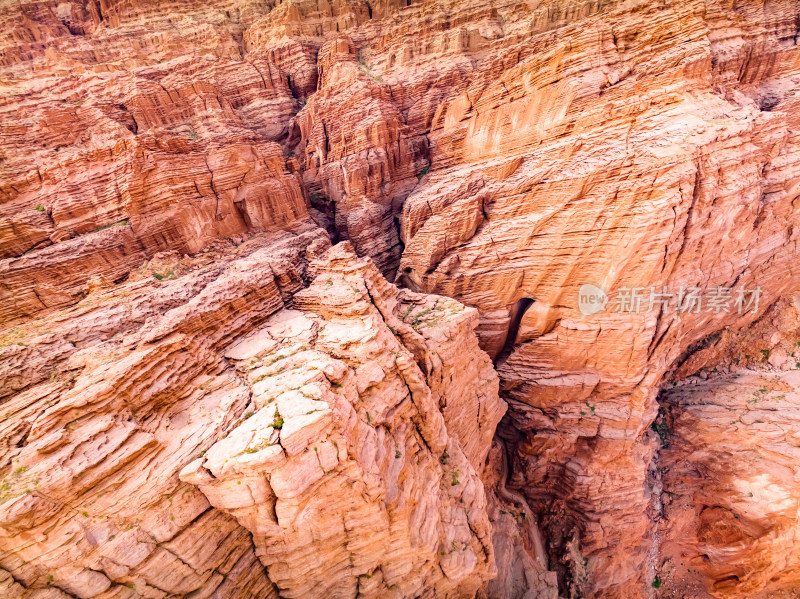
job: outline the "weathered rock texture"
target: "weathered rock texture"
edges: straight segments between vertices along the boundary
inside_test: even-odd
[[[368,259],[358,260],[346,244],[337,246],[312,265],[313,283],[304,289],[309,261],[329,244],[316,230],[274,238],[256,237],[232,250],[169,263],[163,255],[149,269],[171,268],[164,281],[152,276],[95,290],[78,306],[15,329],[6,342],[1,367],[5,374],[16,369],[21,358],[31,366],[12,379],[21,390],[3,402],[0,498],[0,591],[9,597],[346,597],[455,597],[472,595],[496,574],[485,493],[480,477],[496,425],[505,411],[494,368],[473,334],[478,312],[450,299],[396,290]],[[35,368],[45,362],[53,372]]]
[[[660,400],[665,409],[656,426],[663,436],[659,473],[650,481],[654,487],[663,487],[662,530],[658,535],[660,559],[657,576],[671,596],[705,596],[704,590],[717,597],[742,598],[746,597],[793,596],[800,583],[797,537],[798,520],[798,437],[800,410],[800,369],[788,371],[740,371],[725,375],[712,375],[706,380],[693,377],[666,392]]]
[[[780,296],[797,288],[798,101],[797,3],[648,2],[637,4],[586,5],[586,11],[535,11],[520,19],[536,32],[532,37],[504,24],[505,14],[497,9],[504,37],[493,42],[493,51],[449,93],[430,124],[431,170],[405,202],[400,228],[405,245],[399,279],[415,289],[449,295],[482,309],[481,342],[492,355],[501,354],[518,301],[536,300],[522,319],[513,354],[500,360],[501,391],[509,403],[510,424],[522,433],[515,445],[516,483],[542,514],[554,566],[575,596],[626,597],[653,594],[657,542],[646,481],[655,446],[647,430],[656,412],[655,396],[666,372],[697,342],[725,327],[744,327]],[[682,286],[763,288],[762,303],[757,312],[678,314],[657,309],[636,314],[616,313],[613,301],[605,312],[586,318],[577,309],[578,288],[591,282],[613,293],[625,287],[678,289]]]
[[[657,526],[651,564],[665,597],[794,597],[800,580],[800,570],[796,560],[795,533],[800,523],[797,506],[798,490],[797,442],[798,392],[800,385],[800,317],[794,297],[775,302],[753,325],[735,333],[729,329],[709,338],[676,368],[673,382],[659,396],[659,415],[651,427],[660,447],[650,467],[646,484],[652,496],[651,515]]]
[[[287,226],[308,217],[304,186],[275,140],[283,135],[298,103],[275,63],[253,53],[243,60],[242,30],[255,16],[251,7],[186,5],[181,4],[27,3],[3,8],[2,70],[5,90],[0,105],[3,134],[0,143],[0,295],[0,324],[77,301],[89,276],[100,274],[117,281],[158,251],[196,252],[217,238]]]
[[[313,284],[293,297],[294,310],[280,311],[249,337],[236,343],[226,354],[250,384],[250,417],[181,472],[181,480],[197,485],[214,506],[230,514],[253,534],[254,545],[270,577],[289,597],[472,596],[495,572],[486,500],[480,477],[493,432],[505,409],[497,394],[497,378],[488,356],[479,349],[473,331],[478,313],[452,300],[398,291],[383,279],[371,261],[355,261],[352,251],[341,245],[328,252],[328,262],[317,267]]]
[[[683,453],[668,453],[651,425],[658,415],[660,389],[702,369],[753,367],[761,354],[778,373],[792,369],[793,294],[800,291],[797,238],[800,227],[800,4],[793,0],[555,0],[464,2],[449,0],[249,0],[152,2],[16,0],[0,8],[0,370],[7,483],[14,493],[32,491],[3,506],[10,544],[0,563],[23,586],[58,588],[78,596],[124,592],[128,582],[141,594],[231,593],[313,595],[321,579],[339,596],[396,592],[404,596],[552,597],[555,571],[561,596],[625,598],[684,592],[686,596],[749,596],[792,588],[790,520],[771,528],[750,514],[747,528],[711,539],[737,509],[722,502],[730,472],[699,465],[709,478],[694,477],[693,506],[676,513],[661,509],[659,487],[700,442],[726,457],[728,441],[683,430],[721,398],[709,397],[697,406],[663,397]],[[762,289],[759,307],[738,311],[648,310],[649,289],[714,288]],[[119,529],[140,513],[159,520],[152,506],[178,491],[192,498],[161,533],[148,523],[159,553],[135,533],[97,532],[86,520],[118,510]],[[624,287],[646,289],[641,312],[602,311],[587,317],[577,309],[577,291],[586,282],[615,295]],[[471,338],[472,309],[437,317],[461,304],[477,309],[479,346],[495,360],[508,413],[483,471],[500,405],[492,393],[494,376]],[[718,551],[679,592],[661,584],[665,560],[701,558],[707,545]],[[327,266],[306,267],[330,241],[346,240],[375,266],[333,253]],[[210,519],[236,541],[208,541],[198,518]],[[112,534],[130,544],[113,557],[95,555]],[[752,383],[745,380],[720,411],[737,411]],[[272,350],[297,368],[285,375],[265,355]],[[152,587],[160,567],[175,575],[170,587]],[[285,473],[290,467],[319,479],[305,486]],[[36,494],[34,467],[56,490]],[[79,441],[67,419],[91,419]],[[112,470],[108,501],[93,496]],[[406,290],[399,293],[382,282],[374,268]],[[291,396],[311,414],[290,412]],[[35,462],[12,463],[45,447]],[[747,447],[760,432],[735,436]],[[127,571],[105,571],[101,558]]]

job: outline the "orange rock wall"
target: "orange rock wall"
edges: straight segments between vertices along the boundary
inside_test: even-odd
[[[52,424],[46,404],[60,405],[62,366],[83,349],[91,371],[106,359],[99,348],[133,331],[179,331],[178,321],[157,325],[156,317],[182,306],[183,319],[204,305],[190,301],[236,253],[273,261],[278,243],[284,269],[249,261],[234,271],[279,282],[278,304],[326,319],[323,302],[301,304],[319,285],[305,265],[331,242],[346,241],[390,280],[413,292],[449,297],[477,311],[477,339],[495,363],[508,413],[499,430],[508,468],[481,475],[495,422],[471,404],[442,401],[461,368],[460,347],[437,340],[439,366],[423,372],[443,418],[458,432],[480,424],[473,438],[453,432],[474,472],[490,486],[485,505],[474,495],[480,532],[464,536],[452,580],[427,573],[401,591],[408,596],[553,594],[554,572],[562,596],[625,598],[660,594],[665,560],[702,558],[702,546],[727,547],[728,536],[707,543],[704,530],[721,526],[709,510],[728,474],[694,480],[695,506],[679,512],[660,509],[677,463],[690,458],[698,442],[728,456],[714,435],[676,431],[682,453],[667,454],[652,426],[660,407],[690,405],[658,395],[661,388],[709,366],[752,367],[754,351],[773,351],[771,369],[793,370],[787,320],[798,287],[796,202],[800,189],[800,5],[790,0],[539,1],[466,3],[441,0],[370,2],[366,0],[52,2],[21,0],[0,8],[0,338],[1,408],[13,404],[0,445],[9,452],[2,474],[14,478],[13,458]],[[685,596],[739,596],[780,590],[793,583],[788,517],[769,546],[763,520],[750,518],[744,535],[755,544],[732,559],[711,556],[696,578],[676,577]],[[185,442],[167,485],[186,485],[201,512],[253,543],[252,553],[191,566],[197,581],[164,591],[180,595],[218,580],[237,581],[224,564],[280,561],[266,549],[285,536],[252,523],[280,495],[267,493],[251,505],[230,505],[207,488],[202,462],[182,484],[175,478],[201,443]],[[184,346],[205,368],[267,319],[266,311],[239,328],[259,293],[230,277],[230,307],[198,312],[187,334],[144,368],[135,388],[150,415],[175,409],[159,398],[151,363],[176,364]],[[761,287],[761,304],[747,314],[667,311],[580,313],[577,290],[587,282],[614,293],[627,288]],[[0,555],[8,589],[46,588],[48,568],[65,568],[70,544],[59,544],[63,560],[19,571],[34,549]],[[78,597],[116,596],[141,579],[106,573],[110,587],[90,573],[83,589],[57,587]],[[252,580],[255,595],[316,584],[302,570]],[[244,398],[215,421],[215,443],[236,434]],[[720,398],[711,397],[673,416],[677,427],[689,427]],[[344,595],[356,588],[377,592],[393,577],[384,572],[372,582],[340,578]],[[486,517],[495,521],[494,544],[506,558],[493,584],[482,586],[494,571]],[[237,396],[251,386],[226,366],[218,385]],[[341,438],[352,436],[345,407],[327,396]],[[184,376],[186,410],[200,395],[198,373]],[[61,510],[80,484],[63,479],[56,495]],[[451,495],[440,490],[436,514],[447,521]],[[8,539],[34,527],[20,511]],[[95,312],[97,293],[113,293],[113,306]],[[369,470],[371,459],[352,455],[343,464]],[[124,391],[106,390],[114,415]],[[512,514],[534,514],[539,526],[521,524]],[[371,490],[364,510],[374,510],[382,491]],[[159,595],[146,577],[136,593]],[[123,460],[114,473],[148,466]],[[677,546],[680,531],[702,540]],[[537,553],[534,540],[540,530],[547,559]],[[303,564],[300,556],[287,549],[284,563]],[[434,458],[424,475],[440,481]],[[406,539],[388,525],[384,539]],[[59,570],[59,580],[73,579],[76,571]],[[739,410],[739,398],[718,410]],[[425,570],[410,557],[403,567]],[[471,381],[457,387],[471,397]]]

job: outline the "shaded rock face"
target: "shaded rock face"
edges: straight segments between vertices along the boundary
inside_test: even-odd
[[[594,14],[545,24],[531,16],[522,21],[539,33],[515,40],[510,28],[476,70],[469,73],[440,106],[429,131],[431,170],[405,201],[400,223],[405,248],[398,279],[413,289],[453,296],[481,310],[480,343],[493,357],[501,352],[520,299],[536,300],[521,319],[515,351],[500,360],[501,394],[509,403],[509,426],[515,430],[515,481],[540,513],[562,587],[577,596],[626,597],[655,594],[657,548],[648,475],[656,448],[648,429],[657,411],[656,394],[667,372],[703,339],[727,327],[745,327],[780,297],[797,289],[796,203],[800,173],[797,158],[797,3],[723,5],[715,2],[606,4]],[[605,311],[585,317],[577,304],[579,288],[589,282],[613,294],[626,287],[650,289],[761,287],[763,299],[758,311],[683,314],[657,309],[635,313],[617,312],[612,299]],[[720,571],[712,571],[700,585],[718,589]]]
[[[658,534],[662,559],[658,575],[664,587],[693,596],[705,590],[717,597],[791,596],[800,583],[796,533],[798,522],[797,442],[800,377],[800,370],[782,371],[768,368],[713,375],[706,379],[692,377],[665,392],[660,399],[664,412],[657,423],[663,439],[657,485],[663,487],[662,528]]]
[[[21,0],[0,9],[0,377],[0,591],[11,597],[548,597],[754,597],[796,588],[792,396],[796,387],[798,195],[800,191],[800,5],[792,0],[538,1],[388,1],[61,2]],[[759,287],[760,303],[741,311],[649,307],[651,292]],[[642,310],[580,310],[579,289],[589,283],[616,297],[622,289],[640,289]]]

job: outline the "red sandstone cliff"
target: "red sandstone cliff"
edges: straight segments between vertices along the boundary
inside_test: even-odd
[[[61,2],[19,0],[0,3],[0,593],[19,598],[236,597],[791,597],[800,583],[797,559],[797,388],[800,192],[800,4],[791,0],[495,1],[489,2],[328,0]],[[761,289],[760,304],[743,310],[651,310],[581,313],[577,290],[587,282],[607,290]]]

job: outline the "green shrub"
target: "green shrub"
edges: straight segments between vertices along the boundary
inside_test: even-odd
[[[283,417],[282,417],[277,408],[276,409],[272,425],[273,428],[279,430],[282,428],[284,421]]]
[[[459,478],[459,472],[457,469],[456,471],[452,473],[451,484],[451,486],[455,486],[459,484],[460,483]]]
[[[658,576],[656,576],[652,583],[652,587],[656,589],[659,589],[661,585],[661,582]]]

